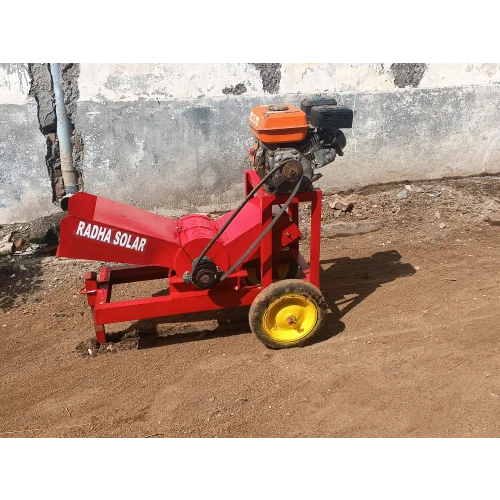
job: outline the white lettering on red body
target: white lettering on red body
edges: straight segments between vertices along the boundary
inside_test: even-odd
[[[144,252],[147,241],[147,238],[132,235],[126,232],[116,231],[113,238],[113,230],[100,225],[79,221],[75,235],[111,244],[115,245],[136,251]]]

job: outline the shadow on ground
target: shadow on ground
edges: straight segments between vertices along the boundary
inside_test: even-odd
[[[332,314],[338,314],[338,320],[373,293],[382,285],[393,281],[399,278],[412,276],[416,271],[411,264],[402,262],[400,253],[392,249],[392,251],[377,252],[370,257],[353,259],[348,257],[325,260],[321,262],[323,270],[321,274],[321,289],[329,305],[338,305],[347,304],[341,311],[337,308],[332,309]]]
[[[401,262],[401,255],[396,251],[384,251],[365,258],[354,258],[345,257],[322,261],[321,289],[331,310],[320,333],[313,343],[323,342],[341,333],[345,327],[341,318],[384,284],[402,277],[412,276],[416,271],[411,264]],[[249,333],[248,316],[248,307],[229,310],[213,311],[181,316],[138,321],[126,330],[108,336],[111,342],[118,342],[135,332],[138,338],[138,348],[146,348],[225,337]],[[212,329],[192,323],[212,321],[215,325]],[[158,333],[159,324],[169,324],[166,332]],[[154,296],[165,295],[166,291],[162,290]],[[339,304],[345,307],[339,309]]]

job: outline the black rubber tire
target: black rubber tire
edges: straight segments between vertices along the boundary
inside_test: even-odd
[[[282,280],[272,284],[261,291],[254,300],[250,308],[249,315],[249,322],[251,330],[263,344],[272,349],[280,349],[304,346],[310,342],[320,330],[324,322],[328,310],[328,306],[324,297],[320,290],[309,282],[297,279],[290,279],[286,280]],[[315,325],[307,335],[295,341],[279,341],[268,334],[263,324],[265,314],[271,304],[280,298],[289,294],[300,295],[310,302],[316,307],[317,317]]]

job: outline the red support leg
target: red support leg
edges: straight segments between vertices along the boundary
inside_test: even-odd
[[[105,326],[103,325],[96,324],[95,315],[94,309],[92,309],[93,319],[94,317],[94,323],[96,335],[96,339],[99,344],[103,344],[106,343]]]
[[[320,260],[320,242],[321,220],[322,198],[322,192],[319,190],[314,190],[315,194],[311,203],[311,223],[310,246],[310,282],[314,285],[319,288],[320,284],[319,280]]]
[[[91,307],[92,314],[96,335],[96,340],[101,344],[106,342],[105,331],[105,327],[96,323],[95,308],[96,304],[101,305],[109,301],[110,295],[110,287],[98,289],[97,274],[94,272],[89,272],[84,275],[85,288],[81,292],[87,296],[88,305]],[[101,268],[100,280],[106,282],[109,276],[108,273],[108,268]]]
[[[261,282],[263,287],[266,287],[272,284],[272,230],[265,235],[260,244],[260,255],[261,277]],[[260,197],[261,203],[261,217],[262,215],[261,231],[264,231],[267,226],[272,222],[272,209],[274,197],[270,196]]]
[[[298,226],[299,224],[299,203],[297,202],[292,202],[289,207],[289,212],[293,222]]]

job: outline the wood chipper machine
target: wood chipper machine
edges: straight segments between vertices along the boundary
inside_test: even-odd
[[[303,100],[300,108],[288,103],[255,106],[247,119],[256,142],[249,150],[251,168],[244,171],[245,198],[238,208],[215,220],[203,214],[191,214],[175,220],[81,191],[69,197],[67,215],[61,221],[57,256],[126,264],[101,268],[100,273],[86,272],[81,293],[85,295],[92,310],[97,342],[106,343],[105,325],[115,323],[250,305],[249,320],[251,329],[264,344],[271,348],[285,348],[303,345],[311,340],[321,327],[328,307],[319,287],[322,192],[312,184],[322,176],[316,170],[332,162],[337,155],[342,155],[347,139],[340,129],[352,127],[353,111],[331,99],[317,97]],[[168,295],[111,302],[112,285],[168,278]],[[299,203],[311,202],[309,262],[300,254]],[[304,277],[297,278],[299,267]]]

